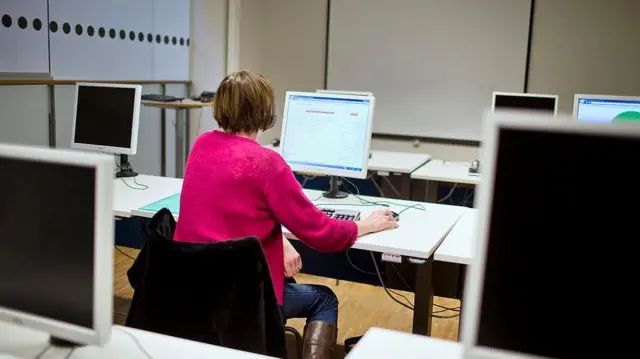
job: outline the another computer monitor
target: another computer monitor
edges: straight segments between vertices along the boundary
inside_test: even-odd
[[[602,297],[620,292],[622,283],[635,283],[637,279],[637,252],[629,247],[638,237],[638,212],[635,206],[640,202],[640,194],[633,186],[625,189],[617,184],[629,182],[629,175],[640,151],[640,127],[627,125],[613,126],[574,122],[569,115],[559,118],[509,113],[488,115],[484,139],[484,174],[477,204],[479,219],[475,257],[467,277],[463,303],[462,338],[465,349],[464,359],[511,358],[580,358],[595,353],[610,353],[613,358],[635,346],[634,334],[611,331],[605,328],[623,328],[639,312],[631,306],[620,316],[602,314]],[[611,192],[597,192],[595,184],[612,184]]]
[[[317,88],[316,93],[339,94],[345,95],[362,96],[368,96],[372,97],[374,96],[373,92],[355,91],[336,90],[322,89],[318,89]]]
[[[607,123],[625,123],[629,122],[636,123],[640,123],[640,97],[599,95],[576,94],[574,98],[573,116],[577,121]]]
[[[114,160],[111,156],[74,151],[6,145],[0,145],[0,320],[37,329],[50,334],[54,345],[102,345],[108,340],[112,325],[114,222],[112,213]]]
[[[375,103],[375,97],[324,93],[286,92],[280,148],[282,156],[294,171],[334,176],[331,190],[325,194],[330,197],[344,197],[334,185],[338,177],[366,178],[367,174],[370,142]]]
[[[120,160],[120,170],[116,176],[120,177],[132,177],[136,175],[129,164],[127,155],[135,155],[137,151],[137,145],[141,97],[141,85],[93,83],[77,83],[76,90],[74,121],[72,135],[72,148],[84,150],[92,150],[121,155]]]
[[[545,113],[549,113],[555,115],[557,114],[558,96],[556,95],[521,93],[498,92],[494,92],[492,102],[492,111],[501,111],[505,110],[514,111],[532,111]]]

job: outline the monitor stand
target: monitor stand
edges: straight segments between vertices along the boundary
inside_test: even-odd
[[[348,197],[348,194],[339,190],[340,185],[342,181],[340,177],[334,176],[330,176],[330,187],[329,191],[325,192],[323,192],[323,197],[327,198],[340,199]]]
[[[73,348],[78,347],[83,345],[62,339],[51,336],[49,340],[49,343],[51,346],[65,348]]]
[[[128,156],[126,155],[121,154],[120,157],[120,166],[118,172],[116,172],[116,177],[119,178],[124,178],[135,177],[139,174],[138,173],[134,171],[129,161],[128,160]]]

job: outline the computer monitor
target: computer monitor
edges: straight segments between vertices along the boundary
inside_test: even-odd
[[[372,97],[374,96],[373,92],[355,91],[334,90],[324,89],[318,89],[317,88],[316,93],[337,94],[347,95],[360,96],[367,96]]]
[[[522,93],[494,92],[492,102],[492,111],[501,111],[505,110],[516,111],[531,111],[554,114],[554,117],[557,113],[558,97],[557,95]]]
[[[603,298],[626,292],[627,286],[637,281],[637,253],[634,249],[638,234],[637,206],[640,202],[640,194],[633,186],[621,188],[620,184],[628,183],[640,149],[640,127],[627,125],[613,126],[574,122],[569,115],[554,121],[553,117],[508,113],[488,115],[484,139],[484,174],[477,204],[479,220],[475,258],[467,278],[463,303],[462,338],[466,359],[509,358],[573,358],[588,357],[594,353],[612,353],[611,357],[618,357],[621,351],[635,348],[634,333],[609,329],[625,327],[639,312],[632,306],[625,307],[623,315],[607,314]],[[613,185],[599,193],[597,184]]]
[[[84,150],[91,150],[111,153],[120,155],[120,161],[119,170],[116,174],[117,177],[133,177],[137,175],[133,170],[128,160],[128,155],[135,155],[137,151],[137,145],[141,96],[141,85],[90,83],[77,83],[76,88],[74,122],[72,134],[72,148]]]
[[[0,145],[0,320],[41,330],[51,335],[51,343],[55,345],[102,345],[108,340],[112,324],[114,222],[112,213],[114,160],[111,156],[74,151],[6,145]]]
[[[324,195],[331,198],[344,198],[346,194],[338,191],[339,177],[366,178],[375,101],[375,97],[324,93],[286,92],[280,148],[282,156],[295,172],[331,175],[330,190]]]
[[[629,122],[636,123],[640,123],[640,97],[599,95],[576,94],[574,98],[573,116],[577,121],[608,123],[625,123]]]

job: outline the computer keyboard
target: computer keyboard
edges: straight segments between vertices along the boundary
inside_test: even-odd
[[[330,217],[341,220],[347,220],[356,221],[360,219],[360,212],[351,210],[339,210],[328,208],[318,208],[323,212]]]
[[[183,99],[181,98],[167,95],[155,94],[146,94],[141,96],[141,100],[145,101],[164,102],[169,102],[181,100]]]

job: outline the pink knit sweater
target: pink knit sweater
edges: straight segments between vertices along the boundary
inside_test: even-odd
[[[199,135],[189,155],[181,194],[179,219],[174,237],[177,241],[197,243],[216,242],[250,236],[256,236],[261,240],[265,256],[268,263],[278,302],[282,306],[284,278],[284,263],[282,229],[282,224],[300,240],[318,251],[340,251],[352,246],[358,236],[355,222],[331,219],[315,207],[304,194],[300,185],[289,167],[279,154],[248,138],[216,131]]]

